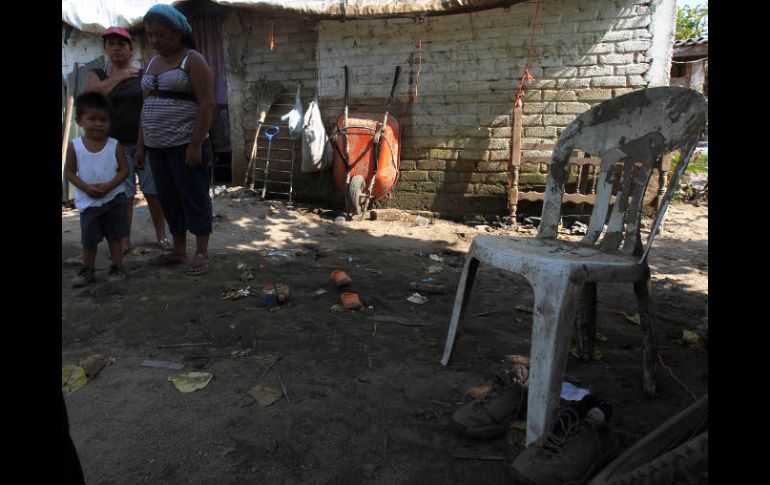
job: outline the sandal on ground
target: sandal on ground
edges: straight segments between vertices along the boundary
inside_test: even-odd
[[[207,260],[195,259],[191,266],[186,270],[186,274],[193,276],[198,276],[203,275],[209,272],[210,268],[209,261]]]
[[[160,240],[157,242],[159,248],[163,250],[168,251],[173,249],[173,245],[168,238],[164,238]]]
[[[182,264],[186,262],[186,257],[184,260],[180,260],[176,255],[167,253],[168,254],[162,254],[148,260],[148,264],[152,266],[167,266],[178,265]]]

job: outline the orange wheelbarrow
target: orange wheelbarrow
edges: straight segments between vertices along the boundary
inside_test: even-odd
[[[345,65],[344,111],[336,121],[334,133],[329,139],[334,149],[333,166],[333,174],[337,188],[345,194],[346,210],[362,216],[371,207],[372,203],[385,197],[393,188],[398,180],[400,163],[400,146],[401,128],[399,120],[388,113],[394,97],[401,66],[396,67],[393,84],[384,112],[348,111],[348,71]]]

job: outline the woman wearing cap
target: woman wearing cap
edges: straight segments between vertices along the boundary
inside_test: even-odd
[[[103,33],[103,47],[110,62],[107,69],[94,69],[88,75],[84,91],[95,91],[109,97],[112,102],[111,125],[109,136],[117,139],[124,148],[129,167],[129,176],[125,183],[125,190],[128,201],[128,213],[129,235],[123,240],[124,250],[128,250],[130,246],[130,233],[136,188],[136,176],[138,172],[140,185],[147,202],[159,246],[163,249],[171,249],[171,244],[166,236],[166,223],[160,204],[151,169],[141,163],[134,164],[134,156],[136,149],[143,98],[140,83],[139,72],[131,67],[132,54],[132,37],[125,29],[118,27],[111,27]]]
[[[189,230],[196,238],[196,247],[192,265],[186,270],[189,275],[200,275],[209,272],[208,242],[212,229],[212,204],[209,196],[211,151],[207,138],[212,123],[215,104],[213,74],[203,56],[193,49],[192,30],[186,18],[170,5],[155,5],[149,9],[144,18],[145,33],[150,44],[157,54],[149,62],[140,82],[146,96],[142,111],[140,141],[135,157],[141,158],[146,149],[149,156],[161,203],[172,234],[174,251],[151,260],[151,264],[159,265],[182,264],[187,262],[186,235]]]

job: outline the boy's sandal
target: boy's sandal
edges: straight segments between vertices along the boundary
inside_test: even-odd
[[[158,241],[158,246],[160,249],[168,251],[173,249],[173,245],[168,238],[164,238]]]
[[[193,276],[198,276],[203,275],[209,272],[210,268],[209,261],[207,260],[202,260],[196,259],[188,269],[186,270],[186,274]]]
[[[172,254],[162,254],[148,260],[148,264],[152,266],[167,266],[178,265],[182,264],[186,262],[186,258],[182,261]]]

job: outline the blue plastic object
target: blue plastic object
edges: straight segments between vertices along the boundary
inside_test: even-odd
[[[274,125],[266,125],[265,127],[264,134],[266,138],[270,141],[277,136],[280,130],[278,126]]]

